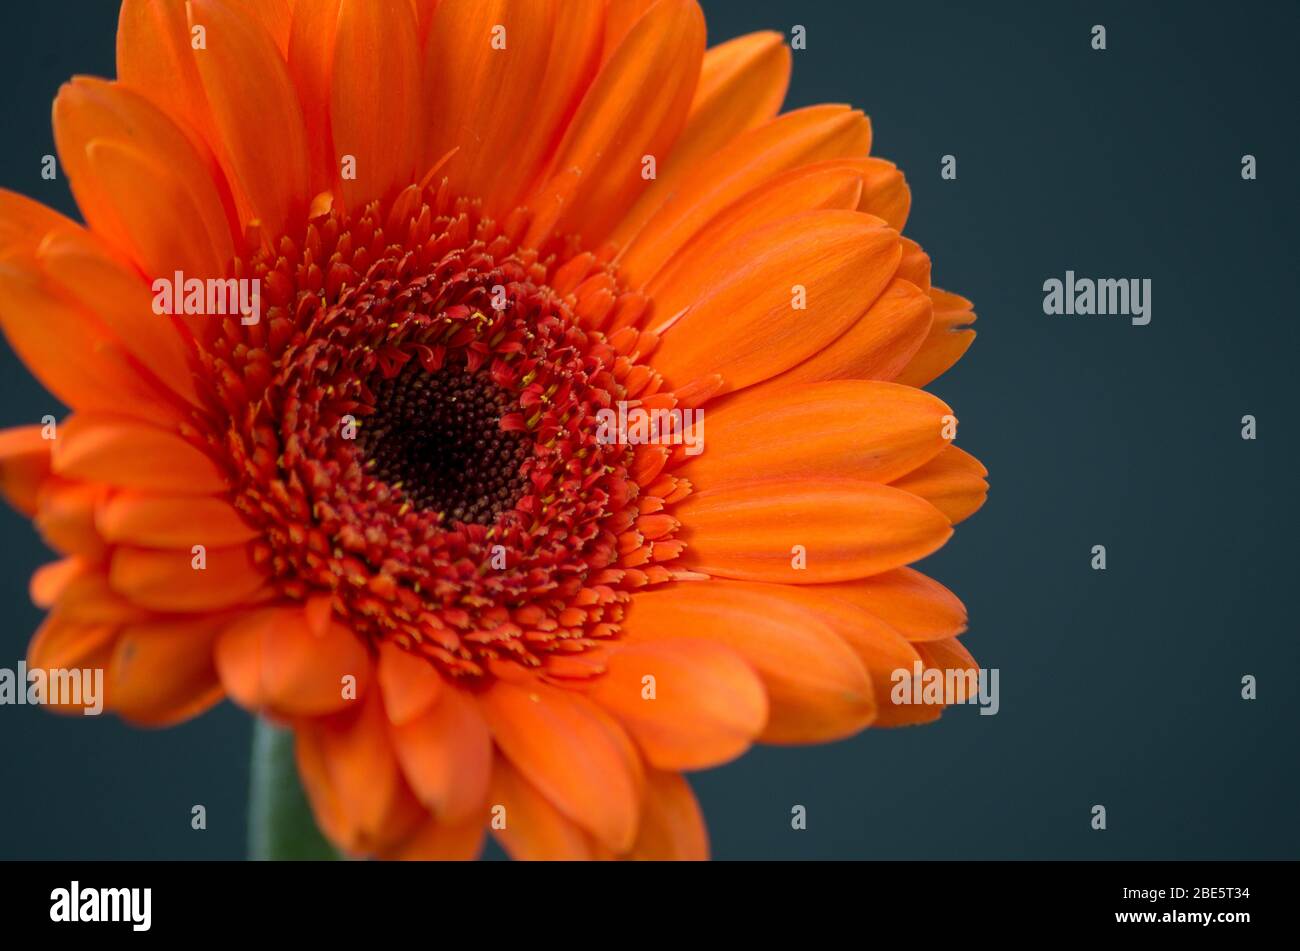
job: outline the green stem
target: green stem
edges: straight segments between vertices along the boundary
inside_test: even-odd
[[[257,860],[330,860],[340,857],[317,829],[311,810],[299,781],[295,762],[293,733],[259,718],[255,722],[252,748],[248,844],[249,858]]]

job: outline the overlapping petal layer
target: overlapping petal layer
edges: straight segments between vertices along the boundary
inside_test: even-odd
[[[893,706],[888,690],[894,669],[973,666],[959,640],[967,614],[956,596],[907,565],[937,549],[985,500],[985,468],[951,443],[950,408],[920,389],[956,363],[973,339],[971,302],[931,286],[929,257],[902,233],[912,199],[899,169],[870,155],[871,123],[848,106],[816,106],[780,115],[791,61],[778,33],[751,34],[706,50],[704,17],[694,0],[124,0],[118,35],[118,80],[74,79],[55,100],[55,141],[86,226],[0,191],[0,324],[15,351],[72,415],[0,433],[0,488],[64,557],[33,577],[33,597],[52,612],[30,646],[31,664],[105,668],[107,706],[132,722],[166,725],[200,713],[222,697],[296,728],[298,767],[321,828],[344,851],[395,858],[473,858],[487,829],[517,858],[703,858],[709,849],[699,808],[681,772],[721,764],[758,742],[809,743],[936,717],[940,709]],[[487,375],[506,431],[535,447],[512,510],[496,524],[427,518],[334,440],[339,420],[373,412],[385,384],[405,373]],[[264,308],[258,323],[155,313],[152,283],[180,271],[195,279],[260,279]],[[602,446],[591,429],[597,412],[618,402],[641,410],[703,409],[702,454],[671,445]]]

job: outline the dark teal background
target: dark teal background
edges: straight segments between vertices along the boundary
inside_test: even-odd
[[[981,718],[974,707],[953,708],[935,726],[868,733],[821,748],[765,748],[695,779],[718,858],[1296,858],[1300,853],[1297,783],[1296,470],[1294,387],[1297,350],[1296,4],[845,2],[706,2],[712,43],[753,29],[807,27],[808,50],[797,52],[789,105],[849,101],[872,115],[876,153],[903,167],[915,196],[908,232],[933,255],[935,283],[976,301],[979,337],[965,360],[934,387],[962,418],[961,442],[991,469],[990,501],[925,568],[966,600],[973,623],[964,641],[984,666],[1001,668],[1001,713]],[[0,858],[233,858],[243,855],[250,719],[226,704],[194,723],[161,732],[133,730],[109,717],[65,719],[28,707],[0,707]],[[53,151],[48,108],[59,83],[73,73],[113,75],[114,2],[16,4],[0,26],[0,184],[74,213],[65,182],[40,179],[41,156]],[[15,667],[40,616],[27,599],[27,578],[49,556],[25,519],[0,511],[0,667]],[[1042,282],[1072,269],[1081,276],[1151,278],[1154,319],[1144,328],[1118,318],[1051,318],[1042,313]],[[25,424],[61,410],[3,346],[0,425]],[[1108,546],[1108,571],[1089,569],[1092,545]],[[1243,674],[1259,678],[1259,700],[1239,699]],[[1258,181],[1240,179],[1242,154],[1258,156]],[[957,156],[958,180],[940,180],[940,156]],[[790,830],[791,805],[808,807],[807,831]],[[1243,414],[1259,418],[1259,440],[1240,439]],[[1090,830],[1090,807],[1107,806],[1109,829]],[[208,830],[191,831],[190,808],[207,806]],[[1109,49],[1090,49],[1090,28],[1105,24]]]

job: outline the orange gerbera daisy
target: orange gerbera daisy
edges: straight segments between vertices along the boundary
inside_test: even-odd
[[[72,415],[0,435],[2,488],[64,558],[35,572],[33,598],[51,612],[29,647],[33,667],[103,667],[107,708],[138,724],[173,724],[227,698],[295,730],[298,768],[319,826],[342,851],[387,857],[474,857],[489,827],[514,857],[704,857],[708,846],[698,807],[681,773],[730,761],[754,742],[810,743],[938,716],[939,709],[890,704],[893,671],[974,666],[957,640],[966,612],[948,590],[905,566],[939,548],[985,497],[984,468],[952,444],[950,409],[922,389],[970,346],[971,303],[931,287],[928,256],[901,234],[910,192],[894,165],[868,156],[872,127],[861,112],[830,104],[779,114],[791,63],[780,34],[754,33],[706,50],[704,17],[693,0],[124,0],[118,35],[118,80],[73,79],[53,105],[57,147],[86,227],[12,193],[0,192],[0,318],[12,347]],[[683,423],[670,439],[600,432],[612,412]],[[223,295],[254,288],[237,313]]]

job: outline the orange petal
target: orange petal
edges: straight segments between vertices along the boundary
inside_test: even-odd
[[[227,479],[212,459],[179,435],[134,421],[106,416],[78,415],[62,423],[53,455],[53,471],[63,477],[98,481],[118,487],[188,495],[219,493],[228,490]]]
[[[643,174],[645,155],[665,161],[684,124],[697,82],[705,46],[705,20],[695,0],[659,0],[633,26],[591,85],[558,149],[551,174],[561,180],[574,168],[581,173],[576,189],[568,193],[559,217],[540,216],[528,235],[528,243],[537,244],[549,233],[580,233],[588,245],[599,244],[620,215],[649,185]],[[554,185],[542,184],[533,206],[543,206]]]
[[[206,48],[192,53],[220,145],[217,152],[231,182],[236,184],[249,205],[246,214],[261,224],[264,233],[277,236],[300,223],[308,207],[308,156],[302,111],[279,49],[261,24],[217,0],[188,0],[189,23],[206,27]]]
[[[945,514],[954,525],[969,517],[985,503],[988,490],[986,469],[977,459],[954,445],[949,445],[929,462],[892,483],[895,487],[912,493],[925,499]]]
[[[407,781],[421,802],[441,819],[450,822],[461,822],[477,817],[481,824],[486,818],[485,805],[492,763],[492,743],[487,727],[475,704],[456,687],[446,686],[438,700],[419,716],[392,728],[392,740]]]
[[[99,575],[98,566],[77,555],[73,555],[54,562],[43,565],[34,572],[29,583],[29,593],[34,604],[39,607],[50,608],[63,597],[69,589],[84,578]]]
[[[432,129],[425,151],[425,165],[440,160],[455,148],[444,169],[457,188],[483,200],[486,215],[501,220],[517,208],[543,175],[601,61],[605,0],[496,0],[494,4],[454,2],[437,4],[424,57],[426,96],[439,105],[430,118]],[[507,49],[487,49],[493,26],[507,26]],[[484,100],[495,104],[490,116],[477,105]],[[465,36],[485,39],[485,44],[464,42]],[[421,11],[433,6],[422,0]],[[471,152],[479,161],[468,160]]]
[[[976,320],[970,301],[935,288],[930,290],[934,308],[934,321],[930,332],[918,351],[896,378],[897,382],[920,387],[927,385],[954,365],[964,354],[975,338],[975,330],[961,329]]]
[[[0,264],[0,323],[11,346],[37,379],[57,398],[75,409],[99,409],[159,421],[175,414],[166,408],[161,392],[145,380],[122,347],[96,318],[62,298],[30,268]]]
[[[200,619],[170,620],[126,626],[119,634],[106,677],[106,690],[111,708],[126,719],[141,725],[162,726],[175,724],[198,715],[217,703],[224,695],[213,661],[213,645],[223,622],[222,618],[205,617]]]
[[[947,588],[920,572],[910,568],[900,568],[864,579],[818,586],[836,597],[850,601],[884,621],[911,641],[937,640],[957,635],[967,629],[967,612],[961,601]]]
[[[320,634],[312,631],[301,608],[274,607],[247,612],[221,633],[215,648],[216,669],[233,701],[250,710],[267,710],[283,716],[316,716],[356,706],[369,684],[371,660],[357,636],[337,622],[329,625]]]
[[[703,290],[701,261],[727,260],[735,243],[768,226],[802,213],[819,210],[856,210],[860,204],[863,187],[862,174],[853,162],[836,161],[800,167],[765,181],[720,212],[685,243],[658,271],[649,283],[651,293],[684,286]],[[661,313],[672,314],[661,305]]]
[[[546,70],[535,102],[526,123],[516,130],[516,139],[510,150],[512,158],[503,170],[499,162],[494,165],[503,176],[494,179],[484,195],[486,212],[503,216],[520,204],[527,190],[538,184],[599,68],[604,34],[604,0],[556,0]]]
[[[215,147],[220,141],[210,113],[192,49],[193,37],[187,17],[188,5],[185,0],[122,0],[117,35],[117,73],[119,82],[151,100],[176,122],[195,143],[202,142]],[[213,178],[225,178],[223,172]]]
[[[50,235],[38,250],[37,261],[50,282],[69,299],[79,304],[86,313],[93,313],[112,335],[113,342],[139,361],[144,372],[187,401],[188,405],[174,401],[181,412],[204,403],[197,388],[191,348],[186,342],[179,318],[155,314],[151,289],[138,276],[113,260],[93,243],[78,235]]]
[[[93,139],[85,146],[86,168],[103,194],[112,195],[120,202],[118,217],[126,219],[122,226],[127,233],[127,247],[144,272],[150,276],[169,275],[178,270],[193,276],[219,276],[225,273],[230,254],[213,246],[209,236],[197,229],[182,230],[183,236],[162,231],[157,224],[174,218],[189,223],[200,219],[202,214],[195,206],[183,183],[170,174],[167,168],[144,152],[110,139]],[[229,244],[227,232],[220,237]]]
[[[897,678],[886,702],[882,704],[884,712],[878,725],[889,727],[911,725],[932,722],[940,717],[949,703],[965,703],[976,694],[971,688],[978,682],[968,683],[964,671],[970,670],[978,677],[978,668],[973,659],[956,638],[913,643],[919,659],[906,669],[906,677]],[[939,672],[938,684],[942,684],[942,691],[936,698],[930,685],[931,671]],[[913,680],[919,665],[923,678],[919,683]]]
[[[910,210],[911,194],[903,175],[893,163],[877,158],[867,158],[855,163],[862,176],[863,188],[858,210],[881,218],[897,231],[902,232]]]
[[[681,563],[708,574],[745,580],[808,584],[864,577],[901,566],[928,555],[943,545],[953,532],[946,518],[929,503],[901,490],[865,481],[811,478],[757,482],[694,493],[677,505],[673,513],[686,526],[680,536],[689,544]]]
[[[637,841],[627,858],[635,860],[668,861],[704,861],[709,859],[709,845],[706,825],[698,803],[686,779],[677,773],[652,770],[647,772],[645,802]]]
[[[162,548],[189,548],[195,544],[213,547],[238,545],[259,536],[226,501],[210,497],[177,497],[122,490],[101,504],[96,516],[96,526],[106,540],[135,546]]]
[[[830,592],[832,585],[798,586],[775,586],[741,582],[727,582],[727,590],[746,589],[780,597],[808,611],[838,635],[855,653],[867,674],[876,703],[875,726],[894,726],[934,719],[926,708],[915,705],[899,705],[892,702],[892,691],[897,681],[897,671],[912,672],[921,654],[898,631],[854,603],[839,598]]]
[[[778,117],[735,138],[730,144],[698,164],[673,195],[637,234],[620,259],[620,268],[630,287],[641,288],[680,249],[717,214],[770,179],[788,170],[826,159],[864,156],[870,147],[870,122],[859,112],[834,104],[797,110]]]
[[[295,731],[295,759],[302,786],[312,810],[317,827],[337,848],[358,855],[364,851],[361,832],[344,809],[343,800],[337,789],[330,769],[327,763],[316,723],[309,720],[302,723]]]
[[[563,814],[503,756],[498,755],[493,762],[489,798],[491,806],[491,826],[494,836],[513,859],[527,861],[573,860],[588,860],[597,856],[598,846],[586,831]]]
[[[773,31],[761,31],[740,36],[707,49],[703,59],[700,76],[685,130],[675,149],[676,157],[695,161],[711,154],[740,132],[769,120],[779,111],[788,87],[792,63],[791,51],[785,46],[783,34]]]
[[[44,621],[29,645],[27,655],[27,668],[81,672],[80,682],[81,695],[72,697],[76,702],[54,704],[48,701],[53,698],[47,695],[45,708],[64,714],[82,714],[87,709],[94,710],[96,703],[90,703],[91,697],[86,691],[85,671],[104,670],[109,665],[115,643],[116,631],[112,626],[80,624],[55,615]],[[94,700],[106,703],[106,689]]]
[[[770,706],[769,722],[760,739],[772,743],[823,742],[853,734],[871,722],[877,712],[866,670],[854,652],[816,614],[792,600],[784,598],[780,585],[757,588],[709,581],[685,583],[636,595],[623,625],[626,636],[632,642],[654,642],[668,638],[699,639],[723,644],[739,653],[758,673],[767,689]]]
[[[84,228],[69,219],[26,197],[4,189],[0,189],[0,261],[24,263],[49,234],[67,235],[76,234],[94,240]]]
[[[936,321],[947,328],[973,321],[975,316],[971,313],[974,305],[970,300],[954,293],[942,290],[936,287],[930,287],[929,292],[934,304]]]
[[[655,296],[656,320],[688,309],[666,334],[652,358],[654,366],[669,382],[681,384],[714,372],[723,375],[727,391],[739,389],[775,375],[811,356],[850,327],[888,284],[899,258],[898,235],[877,219],[854,212],[829,210],[811,212],[785,219],[736,243],[726,271],[701,267],[699,281],[686,281]]]
[[[898,272],[899,277],[909,281],[928,294],[931,289],[930,279],[931,273],[931,262],[927,253],[913,240],[902,237],[903,253]]]
[[[42,438],[43,426],[31,425],[0,430],[0,491],[14,508],[30,517],[34,515],[38,492],[50,473],[50,452],[54,441]]]
[[[74,556],[62,562],[44,566],[33,575],[31,586],[34,604],[51,608],[69,620],[85,624],[109,624],[117,626],[149,620],[156,616],[154,612],[133,603],[110,588],[105,566],[87,566]]]
[[[70,622],[58,615],[52,615],[44,621],[29,644],[26,658],[29,668],[62,669],[105,667],[110,657],[117,630],[109,625]]]
[[[196,278],[224,276],[233,253],[231,232],[233,205],[229,192],[222,193],[212,179],[212,156],[200,153],[173,120],[143,96],[122,84],[82,76],[63,86],[54,104],[55,139],[74,194],[89,226],[127,252],[149,276],[169,276],[178,269]]]
[[[748,389],[704,413],[704,453],[687,459],[679,474],[701,489],[765,479],[824,478],[853,478],[888,484],[937,456],[948,444],[943,437],[944,418],[952,412],[942,401],[920,390],[882,382],[847,380],[796,385],[783,390],[762,387],[760,394]]]
[[[297,0],[226,0],[226,2],[238,7],[245,15],[257,20],[272,38],[283,55],[287,55],[290,27]],[[311,2],[304,2],[302,6],[310,6]]]
[[[173,394],[181,394],[194,403],[197,399],[186,351],[177,333],[153,312],[146,288],[132,266],[93,234],[26,200],[0,190],[0,257],[22,273],[7,311],[0,311],[0,318],[16,348],[45,384],[72,406],[96,403],[128,416],[158,421],[175,419],[180,402]],[[109,395],[115,386],[118,390],[116,401]]]
[[[919,657],[918,650],[885,622],[846,602],[832,603],[823,600],[818,613],[841,635],[861,661],[868,674],[876,700],[877,714],[872,726],[895,726],[924,721],[928,717],[915,706],[894,705],[890,692],[896,683],[897,672],[901,670],[911,671],[915,662]],[[800,592],[810,589],[799,587]]]
[[[928,339],[909,365],[895,378],[898,382],[920,387],[928,385],[957,363],[975,340],[975,330],[958,330],[940,334]]]
[[[979,669],[978,663],[957,637],[917,644],[916,648],[927,668],[934,668],[946,670],[970,670],[978,673]],[[957,702],[965,702],[964,694]]]
[[[68,483],[61,480],[49,480],[40,494],[35,523],[43,538],[50,546],[63,553],[78,554],[93,560],[102,555],[105,547],[104,540],[95,526],[95,510],[108,493],[107,488],[94,484]]]
[[[347,852],[359,855],[392,850],[424,821],[427,815],[406,786],[388,736],[388,726],[379,696],[373,695],[356,702],[355,708],[329,718],[322,717],[301,721],[296,730],[296,747],[299,772],[318,823],[333,842]]]
[[[344,178],[340,184],[348,209],[359,209],[371,200],[389,198],[414,180],[421,144],[419,95],[420,73],[417,27],[413,11],[407,0],[342,0],[339,8],[331,87],[331,124],[335,161],[348,154],[356,159],[356,178]]]
[[[778,112],[787,90],[791,68],[791,54],[781,33],[766,31],[741,36],[709,49],[704,56],[699,81],[685,126],[666,162],[660,162],[655,181],[610,236],[620,247],[642,227],[697,164],[733,139],[737,135],[770,119]]]
[[[339,0],[326,0],[326,2],[303,2],[295,6],[291,23],[287,57],[288,69],[302,108],[308,151],[309,173],[309,192],[313,195],[335,191],[341,170],[341,159],[334,149],[330,115],[332,78],[339,18]]]
[[[608,62],[633,26],[657,0],[602,0],[606,11],[604,27],[604,43],[601,62]]]
[[[594,834],[603,844],[620,853],[630,847],[635,837],[640,801],[640,771],[622,729],[588,699],[538,682],[525,687],[499,680],[478,696],[480,707],[498,746],[520,772],[568,817]]]
[[[391,723],[399,726],[420,715],[437,700],[443,689],[443,681],[430,662],[386,640],[380,645],[377,674],[387,715]]]
[[[979,665],[956,637],[942,640],[921,642],[914,645],[921,658],[923,672],[938,671],[943,675],[944,700],[954,703],[967,703],[975,696],[977,681],[971,682],[964,676],[956,676],[967,670],[979,677]],[[905,716],[900,722],[885,725],[905,725],[911,723],[930,722],[939,718],[948,703],[913,703],[909,705],[898,704],[894,707]],[[920,697],[924,698],[924,680]]]
[[[760,386],[776,390],[796,384],[821,380],[848,379],[893,380],[908,363],[928,336],[932,322],[932,310],[929,296],[909,281],[895,277],[876,301],[849,329],[820,351]]]
[[[416,11],[420,41],[422,45],[427,42],[436,10],[441,0],[411,0]]]
[[[641,748],[649,762],[663,770],[702,769],[722,763],[741,755],[765,726],[768,710],[767,698],[760,680],[735,652],[723,646],[702,641],[668,641],[619,645],[609,652],[606,672],[596,680],[588,695],[617,718]],[[650,687],[646,683],[646,677],[654,678]]]
[[[600,13],[598,5],[583,1],[567,12],[553,0],[444,0],[438,5],[424,56],[425,98],[430,110],[428,157],[437,158],[455,150],[443,170],[459,192],[487,199],[495,216],[510,212],[523,187],[532,183],[545,150],[557,144],[559,113],[569,116],[577,93],[572,76],[555,88],[547,85],[548,72],[561,68],[578,71],[587,82],[594,71]],[[557,31],[560,16],[566,17],[563,34]],[[506,46],[498,49],[502,27]],[[569,61],[561,66],[557,54]]]
[[[469,861],[479,857],[486,833],[486,826],[483,814],[476,814],[467,820],[457,824],[446,822],[436,818],[427,819],[408,835],[401,839],[395,849],[383,855],[383,859],[410,861]]]
[[[200,555],[188,549],[160,550],[121,547],[115,548],[110,564],[109,576],[112,587],[136,603],[159,611],[198,612],[234,607],[255,602],[266,584],[266,576],[253,566],[246,545],[228,547],[207,549],[202,555],[206,562],[206,568],[196,568],[195,564]]]

